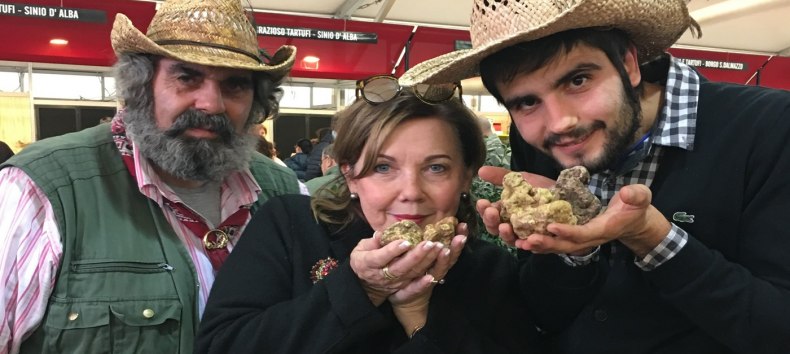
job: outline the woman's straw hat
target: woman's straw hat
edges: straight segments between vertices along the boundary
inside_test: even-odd
[[[655,57],[671,46],[690,26],[699,33],[699,26],[689,15],[684,0],[475,0],[470,21],[470,33],[472,41],[472,49],[455,51],[426,61],[414,66],[399,79],[402,84],[411,85],[422,83],[441,83],[454,82],[477,75],[479,63],[488,56],[500,50],[519,43],[534,40],[567,30],[591,27],[608,27],[621,29],[627,33],[637,48],[640,61],[645,62]]]
[[[260,57],[256,32],[245,14],[239,0],[168,0],[163,3],[152,19],[146,35],[133,26],[132,22],[123,14],[117,14],[111,34],[111,43],[116,54],[127,53],[145,53],[163,56],[186,62],[209,66],[234,68],[265,72],[270,73],[276,81],[287,75],[293,65],[296,49],[292,46],[282,46],[267,64]]]

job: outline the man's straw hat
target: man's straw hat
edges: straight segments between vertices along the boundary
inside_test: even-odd
[[[260,57],[256,32],[245,14],[239,0],[168,0],[163,3],[152,19],[146,35],[133,26],[132,22],[123,14],[117,14],[111,34],[111,43],[116,54],[127,53],[144,53],[158,55],[186,62],[209,66],[234,68],[265,72],[270,73],[276,81],[287,75],[293,65],[296,49],[292,46],[282,46],[267,64]]]
[[[488,56],[500,50],[522,42],[527,42],[567,30],[591,27],[617,28],[626,32],[637,48],[640,61],[645,62],[657,56],[672,45],[690,26],[699,34],[699,26],[689,15],[684,0],[475,0],[470,21],[470,33],[472,41],[472,49],[455,51],[423,62],[410,69],[398,81],[405,85],[412,85],[420,83],[441,83],[454,82],[477,75],[479,63]]]

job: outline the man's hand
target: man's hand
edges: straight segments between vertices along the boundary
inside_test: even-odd
[[[563,253],[570,254],[589,249],[615,239],[619,240],[641,258],[658,245],[669,232],[671,225],[667,219],[651,204],[652,194],[648,187],[643,185],[629,185],[622,188],[611,201],[605,212],[597,216],[584,225],[551,224],[546,229],[556,237],[536,234],[531,235],[526,239],[516,241],[515,246],[536,253]]]

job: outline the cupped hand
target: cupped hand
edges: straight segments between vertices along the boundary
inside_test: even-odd
[[[415,306],[415,303],[428,303],[432,290],[434,286],[440,286],[449,270],[456,262],[461,253],[467,239],[467,235],[456,235],[453,238],[449,247],[443,247],[433,262],[425,268],[419,268],[423,271],[415,270],[421,274],[411,279],[413,280],[387,298],[393,307],[404,306]]]
[[[361,240],[351,253],[350,258],[350,264],[352,269],[361,281],[362,285],[372,302],[377,306],[384,302],[388,296],[405,287],[418,278],[422,278],[437,259],[442,251],[446,249],[442,243],[424,241],[414,246],[406,241],[394,241],[381,248],[378,232],[374,237]],[[386,274],[384,268],[388,269]]]
[[[537,253],[556,253],[575,254],[613,240],[619,240],[641,258],[658,245],[669,232],[671,225],[667,219],[651,204],[652,194],[648,187],[644,185],[630,185],[622,187],[610,202],[604,213],[600,214],[583,225],[551,224],[546,229],[556,237],[537,234],[530,235],[528,238],[515,241],[517,247]]]
[[[408,336],[413,334],[416,328],[421,328],[426,322],[432,293],[434,286],[441,286],[448,271],[456,262],[463,248],[467,238],[466,234],[457,235],[453,238],[449,247],[443,248],[436,260],[423,276],[416,278],[403,288],[390,295],[388,299],[392,306],[393,312]]]
[[[413,245],[406,241],[398,242],[394,242],[382,247],[378,236],[375,234],[370,238],[362,239],[352,251],[349,258],[350,266],[360,280],[371,301],[377,306],[384,302],[388,296],[396,291],[402,284],[395,283],[390,279],[385,279],[383,272],[383,268],[387,266],[392,260],[407,252]]]

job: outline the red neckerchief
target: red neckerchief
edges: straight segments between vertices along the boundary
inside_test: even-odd
[[[230,241],[244,225],[250,214],[249,206],[243,206],[227,218],[215,229],[210,229],[203,219],[183,203],[170,201],[163,196],[163,203],[174,212],[180,222],[192,232],[194,236],[201,239],[205,250],[215,271],[219,269],[229,254],[227,246]],[[133,179],[136,179],[135,170],[135,164],[131,141],[127,137],[125,133],[125,126],[123,120],[123,110],[119,110],[111,123],[111,129],[114,141],[121,154],[122,159]]]

